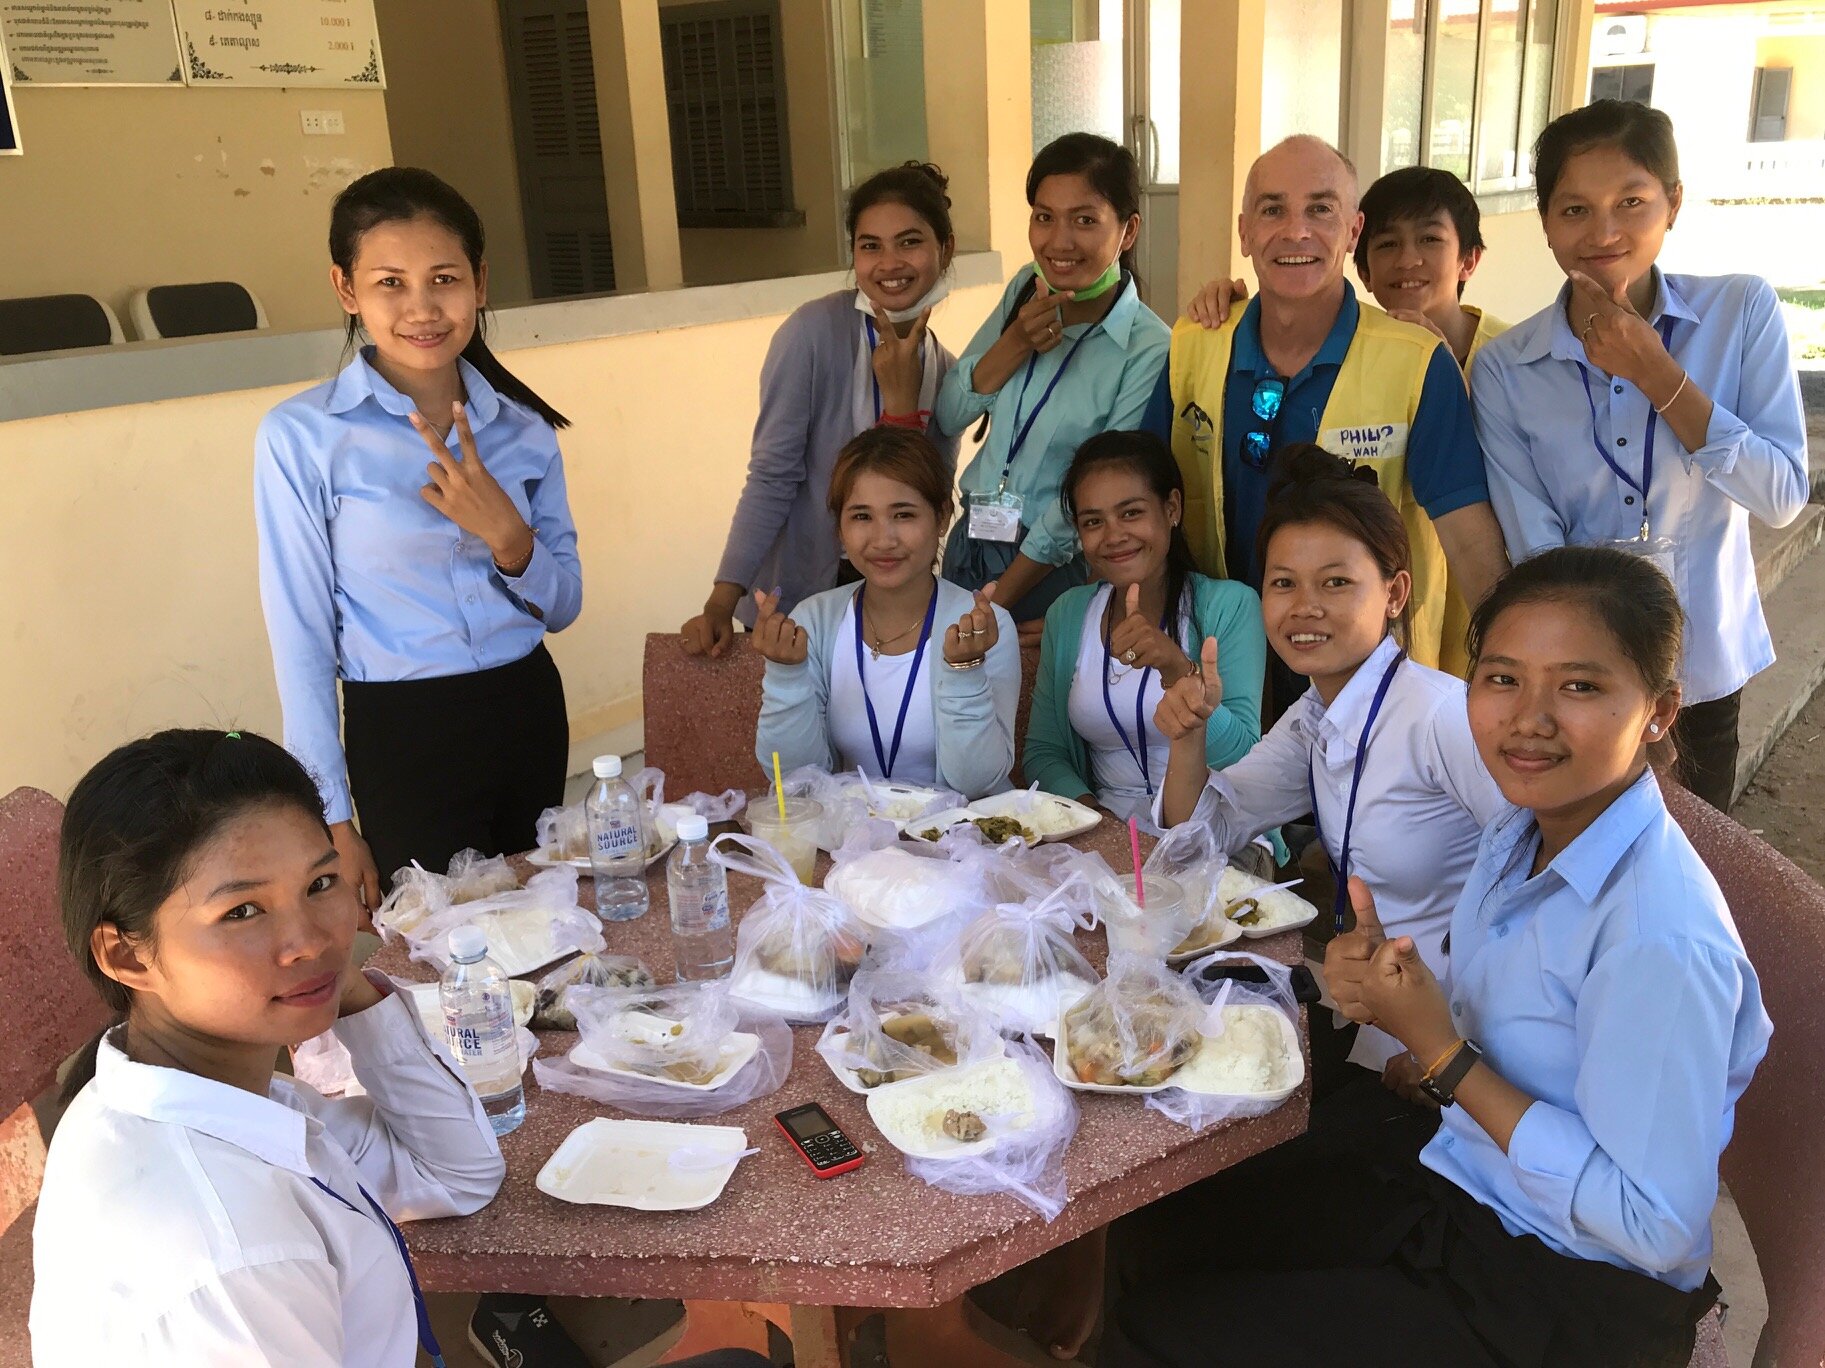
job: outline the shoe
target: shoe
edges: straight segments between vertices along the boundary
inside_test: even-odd
[[[469,1323],[469,1341],[485,1362],[496,1368],[592,1368],[587,1357],[556,1320],[542,1297],[500,1293],[482,1294]]]

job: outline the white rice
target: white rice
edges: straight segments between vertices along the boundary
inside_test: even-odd
[[[1253,876],[1232,867],[1224,871],[1218,885],[1218,894],[1223,907],[1245,898],[1258,898],[1259,919],[1247,929],[1258,931],[1313,918],[1317,914],[1314,905],[1289,890],[1277,890],[1262,896],[1258,890],[1269,886]]]
[[[925,1151],[960,1145],[942,1132],[943,1118],[949,1110],[972,1111],[987,1123],[989,1136],[1025,1129],[1035,1122],[1035,1099],[1019,1062],[1010,1056],[966,1068],[948,1070],[919,1079],[877,1089],[870,1098],[870,1113],[885,1136],[898,1147]]]
[[[1298,1067],[1287,1046],[1287,1036],[1276,1008],[1259,1005],[1224,1006],[1222,1035],[1205,1038],[1201,1049],[1173,1078],[1174,1086],[1201,1093],[1226,1094],[1270,1093],[1292,1085]]]

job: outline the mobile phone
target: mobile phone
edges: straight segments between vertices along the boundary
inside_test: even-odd
[[[1211,963],[1201,967],[1196,977],[1207,986],[1227,979],[1251,985],[1266,985],[1269,980],[1267,972],[1258,966],[1246,963]],[[1319,1001],[1321,994],[1315,977],[1306,965],[1291,966],[1290,985],[1295,1001],[1309,1005]]]
[[[774,1119],[782,1132],[819,1178],[830,1178],[857,1168],[864,1162],[865,1157],[818,1104],[808,1103],[776,1114]]]

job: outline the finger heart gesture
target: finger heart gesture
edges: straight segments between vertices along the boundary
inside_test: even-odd
[[[530,549],[532,530],[480,457],[466,411],[460,402],[453,405],[453,430],[458,440],[460,455],[453,456],[446,442],[417,411],[408,417],[425,442],[434,460],[426,468],[428,482],[420,491],[424,500],[466,532],[487,543],[498,564],[510,565],[524,560]]]
[[[974,592],[974,605],[955,624],[947,628],[944,639],[944,656],[948,664],[963,666],[980,662],[996,644],[999,638],[999,629],[992,597],[997,586],[995,581]]]
[[[1019,311],[1014,324],[1029,347],[1036,352],[1044,353],[1058,346],[1062,339],[1063,322],[1060,307],[1074,298],[1074,293],[1070,291],[1053,292],[1042,277],[1035,275],[1035,294]]]
[[[757,590],[754,594],[757,612],[753,633],[753,644],[758,653],[767,661],[784,666],[802,664],[808,659],[808,638],[806,632],[789,616],[779,611],[780,594],[777,590],[770,594]]]

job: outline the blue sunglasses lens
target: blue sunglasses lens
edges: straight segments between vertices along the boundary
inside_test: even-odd
[[[1251,399],[1251,407],[1256,416],[1264,420],[1271,421],[1278,415],[1285,395],[1285,381],[1270,378],[1258,381],[1253,391]]]
[[[1259,431],[1252,431],[1244,435],[1243,444],[1244,457],[1253,468],[1260,469],[1264,467],[1269,453],[1269,434]]]

